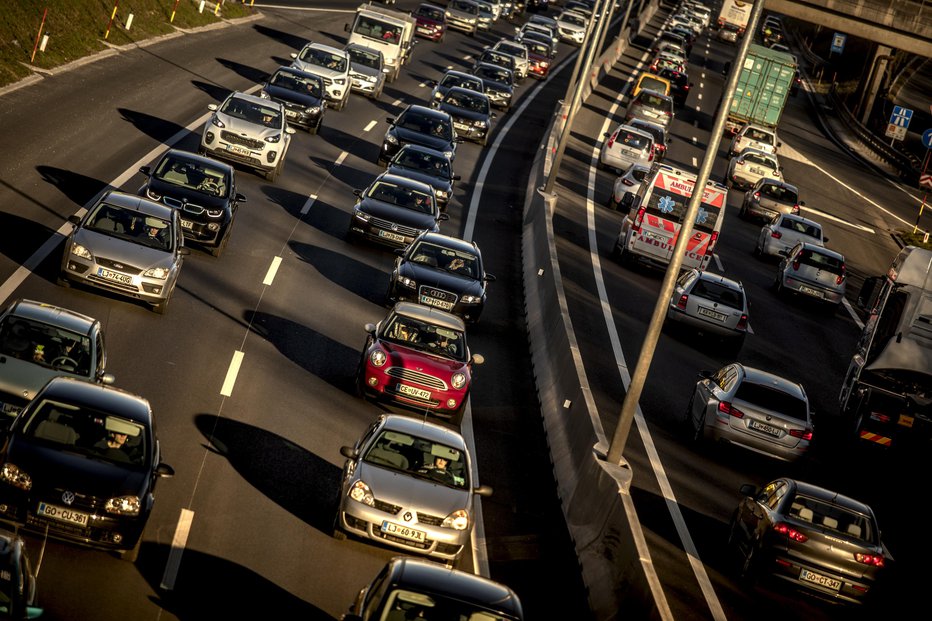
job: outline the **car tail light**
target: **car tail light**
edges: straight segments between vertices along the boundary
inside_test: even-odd
[[[634,232],[639,232],[641,228],[642,223],[644,214],[645,214],[646,208],[645,206],[641,206],[638,210],[635,219],[633,227],[632,227]]]
[[[707,254],[711,253],[717,241],[719,233],[717,231],[713,231],[711,234],[709,243],[707,248],[706,253]]]
[[[785,535],[789,538],[797,542],[802,543],[808,540],[808,536],[797,530],[791,526],[783,522],[778,522],[773,525],[773,530],[778,533]]]
[[[607,147],[610,148],[612,147],[617,137],[618,132],[616,130],[610,137],[607,143]]]
[[[666,145],[662,144],[657,144],[659,145],[655,145],[656,152],[657,151],[663,153],[666,151]]]
[[[775,239],[781,239],[783,234],[779,231],[775,230],[771,232],[771,237]]]
[[[798,256],[795,261],[794,259],[792,265],[792,269],[797,272],[800,266],[800,261]]]
[[[687,306],[688,296],[687,294],[682,294],[678,302],[677,303],[677,307],[685,310]]]
[[[841,273],[837,275],[836,280],[836,285],[841,285],[844,280],[846,276],[846,265],[843,263],[841,267]]]
[[[871,412],[870,416],[871,420],[886,424],[892,422],[892,416],[878,412]]]
[[[753,198],[755,201],[759,201],[761,196],[760,192],[756,192],[753,194]]]
[[[721,401],[718,405],[718,411],[724,414],[738,418],[743,418],[744,414],[741,410],[735,407],[729,402],[725,401]]]
[[[748,317],[746,314],[742,314],[738,322],[736,327],[739,329],[744,330],[747,328],[748,321]]]
[[[788,434],[793,437],[799,438],[803,440],[810,441],[812,440],[813,432],[811,428],[804,429],[791,429]]]
[[[885,564],[884,557],[880,555],[856,553],[854,555],[857,562],[877,567],[884,567]]]
[[[649,154],[648,157],[648,162],[652,162],[654,157],[655,151],[654,149],[651,149]]]
[[[799,204],[794,204],[794,206],[792,208],[792,213],[794,214],[798,214],[799,212],[800,207]]]
[[[628,179],[624,178],[621,179],[621,180],[624,185],[629,186],[633,186],[634,184],[634,182]]]

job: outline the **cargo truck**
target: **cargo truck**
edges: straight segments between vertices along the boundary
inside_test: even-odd
[[[776,128],[781,116],[791,89],[795,86],[796,62],[792,55],[784,52],[772,50],[753,43],[749,48],[745,61],[741,68],[730,109],[726,119],[726,130],[732,134],[737,133],[738,129],[745,124],[750,123],[772,129]]]
[[[718,28],[722,28],[726,23],[735,26],[738,30],[739,39],[744,33],[748,25],[753,5],[752,0],[723,0],[717,21]]]
[[[370,3],[361,4],[357,9],[352,24],[345,24],[345,31],[349,32],[348,44],[353,43],[381,51],[384,59],[384,70],[390,83],[400,75],[401,67],[410,60],[413,48],[416,43],[415,32],[417,20],[408,13]]]
[[[869,313],[838,397],[844,422],[852,432],[856,442],[900,451],[932,449],[932,251],[909,246],[900,251],[885,275],[867,278],[858,296],[857,306]]]

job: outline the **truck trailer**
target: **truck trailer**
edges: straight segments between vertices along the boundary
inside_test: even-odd
[[[796,72],[796,60],[792,55],[784,52],[772,50],[753,43],[749,48],[745,61],[741,67],[732,102],[726,121],[726,130],[732,134],[736,133],[741,126],[750,123],[772,129],[776,128],[795,80]]]

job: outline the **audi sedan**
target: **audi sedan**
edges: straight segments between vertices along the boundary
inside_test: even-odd
[[[409,302],[398,302],[384,319],[377,324],[366,324],[367,337],[357,373],[357,388],[362,396],[379,400],[392,402],[422,414],[427,414],[459,424],[469,395],[473,366],[481,364],[485,360],[479,355],[472,356],[467,346],[464,321],[458,317],[436,308]]]
[[[185,238],[198,244],[215,257],[219,257],[228,243],[238,206],[246,201],[246,196],[236,191],[235,172],[233,167],[225,163],[176,149],[169,149],[153,167],[143,166],[139,171],[148,178],[138,192],[139,195],[168,206],[179,211],[182,233]]]
[[[476,485],[471,477],[472,459],[464,437],[455,430],[412,417],[397,415],[383,415],[370,425],[353,446],[343,446],[339,452],[348,459],[344,464],[339,493],[339,504],[333,527],[334,538],[343,539],[348,534],[368,539],[393,548],[443,561],[452,567],[468,544],[475,521],[476,496],[491,496],[491,487]]]
[[[446,71],[439,81],[428,81],[427,83],[433,86],[429,99],[431,107],[436,108],[449,89],[455,87],[462,87],[482,93],[486,92],[481,79],[471,74],[450,69]]]
[[[145,198],[110,190],[81,218],[75,214],[68,219],[74,228],[65,241],[58,283],[66,287],[76,283],[102,289],[147,303],[158,314],[164,313],[174,291],[185,256],[191,251],[184,246],[179,211]]]
[[[814,425],[807,395],[802,385],[771,373],[732,362],[716,372],[702,371],[686,409],[685,420],[695,440],[715,441],[733,445],[786,462],[797,462],[807,456],[813,437]]]
[[[492,112],[489,97],[483,93],[457,87],[448,90],[443,99],[439,102],[438,109],[449,114],[453,120],[454,129],[459,137],[478,143],[482,146],[486,146],[495,114]]]
[[[317,134],[321,128],[326,109],[326,92],[323,78],[318,75],[291,67],[281,66],[269,78],[259,94],[261,98],[273,100],[283,105],[287,124],[302,127],[312,134]]]
[[[855,606],[876,601],[894,560],[882,541],[878,521],[870,506],[844,494],[791,478],[778,478],[759,489],[750,484],[741,485],[740,492],[742,497],[733,515],[729,530],[728,546],[739,556],[741,578],[750,584],[767,579],[833,603]]]
[[[400,251],[391,276],[387,296],[390,302],[407,301],[415,302],[456,314],[469,323],[477,322],[483,310],[486,299],[486,283],[494,281],[496,276],[485,272],[478,244],[435,233],[423,233],[404,251]]]
[[[432,187],[440,210],[445,211],[454,189],[454,183],[460,179],[460,175],[454,174],[450,161],[442,152],[416,145],[407,144],[390,161],[386,172],[390,174],[408,178],[428,184]]]
[[[378,158],[378,163],[383,165],[389,160],[406,144],[416,144],[440,151],[451,161],[455,158],[457,139],[453,125],[453,121],[448,113],[422,106],[411,104],[397,118],[389,117],[387,121],[389,127],[385,134]]]
[[[156,480],[174,475],[173,469],[162,461],[151,408],[147,400],[123,390],[69,377],[51,379],[14,421],[0,459],[0,517],[34,531],[95,548],[120,552],[126,560],[134,561],[138,553],[144,528],[153,507]]]
[[[448,214],[441,212],[435,198],[434,191],[430,185],[416,180],[387,173],[380,174],[365,190],[354,190],[357,199],[347,234],[347,240],[362,238],[384,245],[405,248],[423,231],[439,232],[439,222],[449,219]]]

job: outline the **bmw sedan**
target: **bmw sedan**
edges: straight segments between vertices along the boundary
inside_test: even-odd
[[[312,134],[317,134],[321,128],[327,106],[325,84],[321,76],[291,67],[281,66],[269,78],[259,94],[261,98],[273,100],[283,105],[287,124],[302,127]]]
[[[448,113],[418,105],[409,105],[397,118],[389,117],[387,121],[389,127],[385,134],[378,158],[378,163],[383,165],[389,160],[406,144],[422,145],[443,152],[452,162],[455,156],[457,140],[453,126],[453,121]]]
[[[190,251],[184,246],[179,211],[147,199],[109,190],[81,219],[77,214],[68,218],[74,228],[65,241],[58,283],[64,287],[74,283],[99,288],[149,304],[156,313],[164,314],[175,288],[184,258]]]
[[[228,243],[235,215],[240,204],[246,202],[246,197],[236,191],[235,169],[228,164],[176,149],[169,149],[153,167],[143,166],[139,171],[148,178],[139,191],[139,195],[164,204],[179,211],[182,232],[185,238],[198,244],[216,257],[220,256]]]
[[[437,233],[423,233],[404,251],[400,251],[392,273],[387,296],[390,302],[412,301],[456,314],[471,323],[477,322],[483,310],[486,299],[486,283],[494,281],[496,276],[485,272],[480,251],[477,244]]]
[[[491,111],[489,97],[483,93],[457,87],[448,90],[446,94],[439,104],[438,109],[449,114],[453,120],[454,128],[458,136],[477,143],[486,146],[495,114]]]
[[[357,388],[362,396],[378,400],[392,402],[421,414],[429,414],[459,425],[471,387],[472,367],[483,362],[482,356],[471,354],[467,345],[464,321],[453,314],[429,306],[406,302],[398,302],[383,320],[376,324],[366,324],[367,337],[357,372]]]
[[[122,390],[73,378],[59,377],[51,380],[16,418],[0,457],[0,517],[32,530],[88,546],[121,552],[124,558],[133,561],[138,553],[144,528],[153,507],[156,480],[174,475],[173,469],[162,461],[151,408],[146,399]]]
[[[450,160],[441,152],[425,147],[412,144],[407,144],[390,161],[386,172],[390,174],[408,178],[428,184],[433,188],[440,210],[444,212],[452,195],[455,182],[460,180],[460,175],[454,174]]]
[[[347,234],[348,240],[363,238],[376,243],[403,248],[408,246],[419,235],[425,231],[435,232],[439,230],[439,222],[450,218],[447,214],[440,211],[431,186],[416,180],[387,173],[380,174],[365,190],[354,190],[357,199]]]
[[[686,410],[685,420],[695,440],[713,440],[733,445],[786,462],[797,462],[807,456],[813,437],[814,427],[807,394],[801,384],[765,371],[745,366],[739,363],[732,363],[715,372],[702,371]]]
[[[833,490],[789,478],[778,478],[759,489],[750,484],[742,485],[740,491],[742,497],[733,515],[729,530],[729,547],[738,554],[741,578],[752,585],[765,579],[804,592],[835,604],[858,605],[876,601],[894,561],[881,539],[881,531],[875,514],[867,504]]]
[[[464,438],[460,433],[447,427],[401,415],[381,415],[354,445],[341,447],[340,453],[346,458],[340,485],[338,510],[334,522],[334,537],[344,539],[347,533],[411,553],[445,561],[451,568],[467,546],[476,520],[475,507],[476,496],[491,496],[491,487],[475,485],[472,478],[472,458]]]

